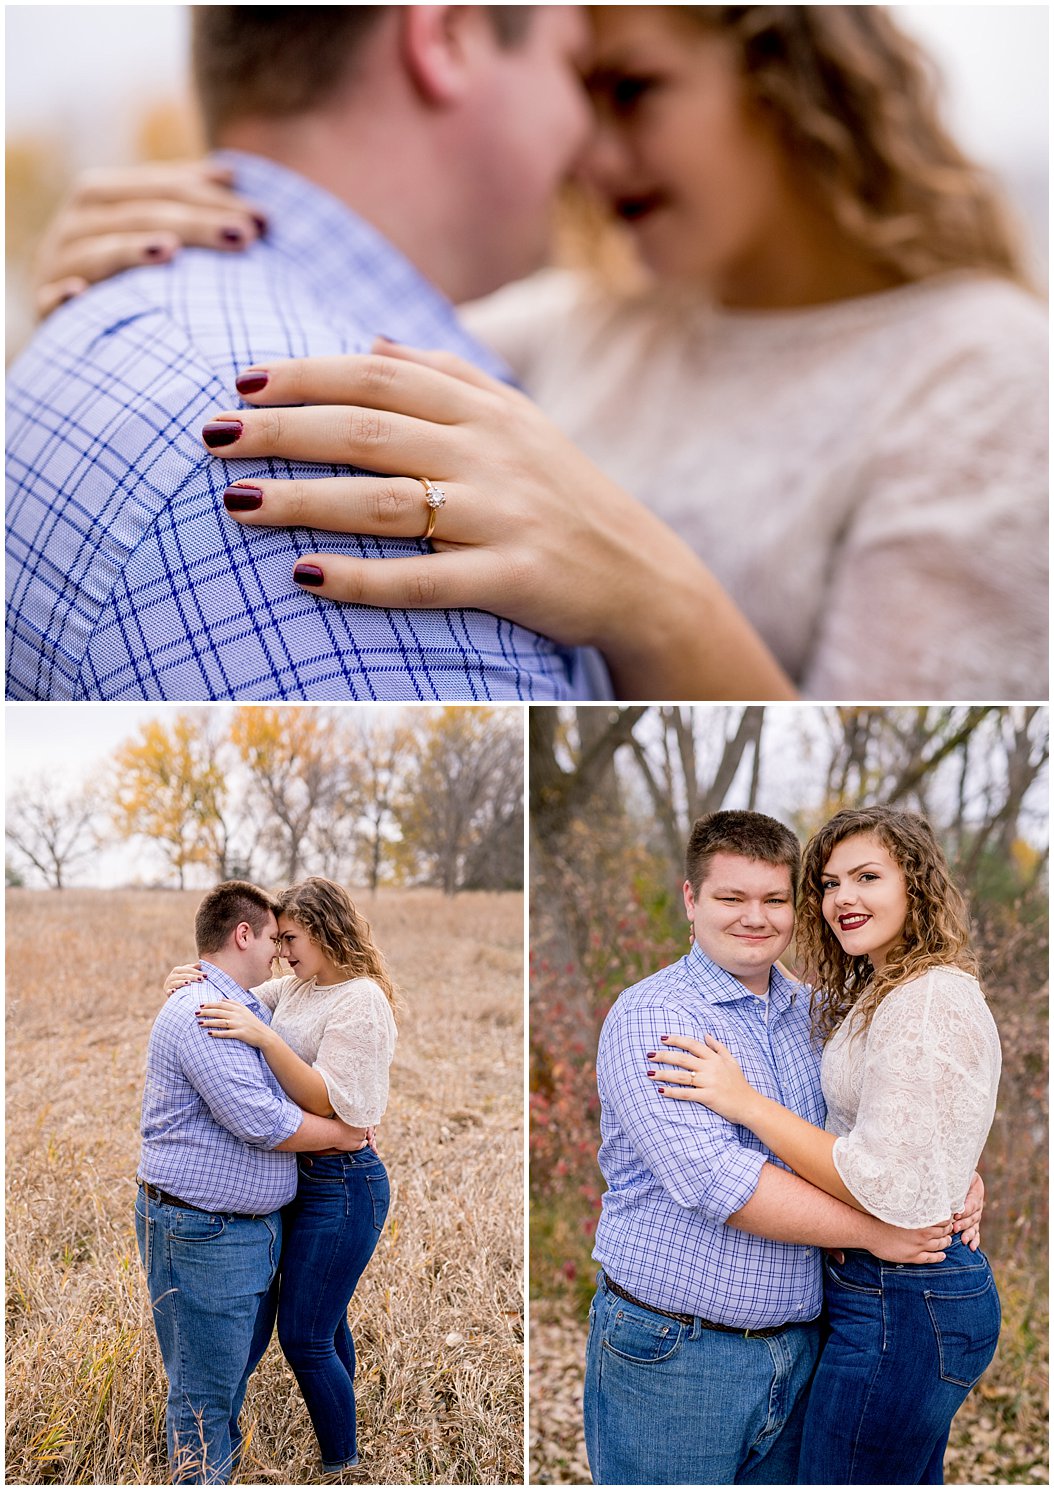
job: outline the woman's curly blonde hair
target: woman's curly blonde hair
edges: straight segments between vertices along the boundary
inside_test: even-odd
[[[960,150],[940,122],[935,71],[925,51],[898,28],[886,7],[870,5],[792,5],[731,7],[677,6],[675,14],[689,16],[737,44],[748,93],[772,122],[788,158],[845,236],[878,264],[911,282],[954,270],[986,271],[1032,288],[1023,250],[1007,204],[989,174]]]
[[[947,862],[928,822],[920,815],[884,806],[840,810],[807,844],[803,857],[800,905],[796,925],[796,948],[804,980],[813,987],[811,1010],[814,1030],[825,1043],[852,1007],[860,1011],[860,1030],[866,1030],[882,1000],[896,987],[935,967],[952,965],[976,976],[978,964],[969,946],[968,912],[963,897],[952,882]],[[862,833],[880,841],[906,877],[907,911],[901,941],[889,954],[876,974],[868,957],[847,955],[823,915],[823,882],[826,866],[837,844]]]
[[[285,915],[298,924],[335,965],[351,977],[372,979],[383,990],[394,1012],[398,1006],[397,993],[381,953],[374,943],[369,923],[357,910],[344,888],[326,878],[311,877],[281,892],[277,898],[278,916]]]

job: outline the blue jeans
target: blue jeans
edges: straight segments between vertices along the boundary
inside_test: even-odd
[[[943,1484],[943,1457],[952,1417],[994,1356],[1000,1328],[1000,1303],[989,1263],[981,1251],[972,1253],[955,1236],[944,1261],[930,1265],[894,1265],[880,1261],[865,1251],[846,1251],[844,1265],[825,1260],[825,1299],[830,1327],[812,1389],[805,1425],[799,1480],[806,1484]]]
[[[748,1337],[690,1326],[610,1294],[601,1275],[590,1313],[584,1397],[586,1446],[594,1484],[635,1485],[790,1484],[796,1482],[800,1440],[808,1386],[820,1345],[816,1324],[793,1325],[773,1337]]]
[[[386,1169],[371,1147],[354,1153],[328,1156],[301,1155],[297,1198],[283,1211],[284,1241],[278,1321],[279,1343],[297,1378],[318,1439],[324,1470],[332,1473],[357,1463],[354,1389],[355,1353],[346,1310],[358,1281],[377,1244],[388,1211],[390,1194]]]
[[[151,1199],[140,1188],[136,1204],[136,1231],[139,1251],[146,1273],[155,1327],[168,1382],[166,1429],[172,1477],[177,1484],[226,1484],[241,1455],[241,1435],[237,1423],[249,1377],[265,1351],[273,1329],[278,1291],[276,1285],[282,1230],[281,1213],[257,1219],[183,1209]]]

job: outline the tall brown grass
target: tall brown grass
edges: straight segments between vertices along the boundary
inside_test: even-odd
[[[164,1381],[135,1243],[133,1217],[139,1110],[146,1042],[167,968],[192,956],[193,892],[12,892],[8,894],[7,1177],[7,1479],[18,1484],[165,1484]],[[389,1220],[349,1310],[359,1358],[360,1466],[345,1479],[376,1484],[509,1483],[523,1479],[522,897],[468,894],[450,902],[436,892],[383,892],[359,897],[406,1000],[388,1110],[377,1146],[390,1171],[393,1199]],[[309,1419],[292,1374],[274,1342],[250,1385],[242,1422],[250,1437],[239,1479],[254,1483],[318,1483],[321,1469]]]

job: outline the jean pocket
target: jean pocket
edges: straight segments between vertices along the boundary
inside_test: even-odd
[[[847,1291],[872,1297],[881,1297],[882,1290],[880,1286],[875,1286],[870,1280],[874,1275],[855,1267],[850,1259],[843,1264],[835,1264],[830,1258],[825,1256],[824,1261],[825,1274],[829,1284]]]
[[[998,1342],[1001,1320],[1000,1305],[993,1278],[989,1273],[980,1287],[968,1292],[948,1293],[925,1289],[923,1296],[937,1343],[941,1379],[969,1389],[977,1382],[992,1359]]]
[[[218,1214],[180,1210],[169,1223],[168,1228],[169,1237],[172,1242],[200,1244],[216,1240],[228,1229],[222,1216]]]
[[[687,1328],[679,1322],[632,1308],[620,1307],[610,1312],[603,1340],[604,1348],[619,1357],[640,1364],[656,1364],[667,1360],[679,1349]]]
[[[379,1233],[383,1228],[390,1205],[390,1184],[386,1173],[367,1174],[366,1179],[372,1204],[374,1229]]]

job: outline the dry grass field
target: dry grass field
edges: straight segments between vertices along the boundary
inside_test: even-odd
[[[191,953],[195,892],[16,891],[7,894],[7,1481],[24,1484],[166,1484],[163,1378],[137,1254],[133,1221],[139,1109],[146,1044],[164,973]],[[393,1182],[389,1222],[350,1308],[359,1357],[360,1466],[343,1477],[352,1484],[516,1484],[523,1479],[522,897],[513,895],[383,891],[360,899],[407,1004],[392,1079],[392,1101],[377,1141]],[[274,1342],[250,1385],[242,1424],[252,1426],[241,1482],[319,1484],[318,1449],[294,1378]]]

